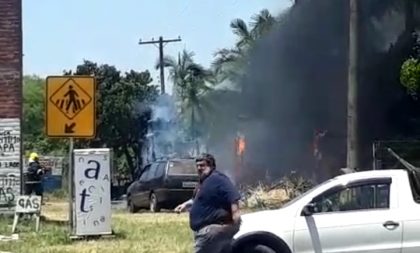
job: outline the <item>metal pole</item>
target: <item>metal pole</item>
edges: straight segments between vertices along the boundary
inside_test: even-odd
[[[376,141],[374,141],[372,145],[372,149],[373,165],[373,170],[376,170],[377,169],[376,154],[376,150],[377,150],[376,148],[377,144],[376,146]]]
[[[178,39],[163,39],[163,36],[161,36],[160,35],[159,40],[143,41],[140,40],[139,43],[140,45],[149,44],[158,44],[159,52],[160,76],[161,90],[161,94],[164,94],[165,92],[165,88],[164,69],[163,63],[164,57],[164,52],[163,47],[164,49],[164,44],[167,43],[177,42],[181,41],[181,40],[180,36]]]
[[[358,73],[357,69],[358,55],[358,0],[349,0],[350,5],[349,36],[349,51],[348,74],[348,90],[347,113],[347,167],[351,169],[355,169],[359,167],[359,145],[358,141],[359,137],[358,128],[358,79],[357,81]]]
[[[163,56],[164,58],[163,49],[163,38],[161,35],[159,38],[159,53],[160,71],[160,76],[161,90],[161,94],[165,94],[165,86],[164,69],[164,63]]]
[[[74,142],[73,138],[70,138],[69,149],[69,161],[68,174],[69,200],[69,227],[70,235],[74,234],[73,228],[74,226],[73,221],[74,223],[73,216],[73,174],[74,168],[73,154]]]

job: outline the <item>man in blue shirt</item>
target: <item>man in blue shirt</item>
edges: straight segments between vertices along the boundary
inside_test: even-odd
[[[174,210],[180,212],[185,210],[190,206],[190,228],[194,231],[195,249],[195,253],[218,253],[229,249],[230,244],[233,237],[239,229],[241,220],[238,200],[239,201],[241,196],[228,177],[222,173],[216,170],[216,163],[214,157],[209,154],[202,154],[196,160],[197,171],[200,177],[200,181],[194,193],[193,199],[183,203]]]

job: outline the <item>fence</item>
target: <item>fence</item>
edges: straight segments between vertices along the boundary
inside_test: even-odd
[[[394,141],[375,141],[372,146],[373,156],[373,169],[381,170],[386,169],[397,169],[402,168],[402,166],[397,159],[388,152],[387,149],[390,148],[397,154],[415,166],[420,168],[420,141],[400,141],[396,140]]]

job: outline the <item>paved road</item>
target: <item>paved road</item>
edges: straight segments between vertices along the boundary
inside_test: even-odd
[[[120,200],[116,201],[112,201],[111,203],[112,205],[112,209],[117,210],[126,209],[126,200]]]

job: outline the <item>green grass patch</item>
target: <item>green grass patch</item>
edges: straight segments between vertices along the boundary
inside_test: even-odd
[[[68,236],[68,228],[65,222],[41,221],[41,228],[39,233],[35,233],[35,221],[30,222],[26,221],[18,224],[19,232],[19,241],[0,242],[0,251],[31,253],[77,253],[90,253],[94,252],[109,253],[127,253],[131,252],[142,253],[183,253],[192,252],[192,233],[189,228],[188,223],[188,216],[185,214],[162,213],[156,214],[149,213],[133,214],[122,212],[117,212],[113,214],[113,229],[115,233],[115,238],[106,239],[86,240],[71,241]],[[11,235],[12,219],[0,218],[0,235]]]
[[[41,229],[37,234],[35,231],[35,220],[25,220],[23,219],[19,221],[16,232],[19,233],[19,240],[15,241],[3,242],[0,241],[0,250],[4,251],[17,252],[46,252],[41,250],[44,248],[55,245],[62,245],[70,243],[67,233],[68,229],[63,225],[59,225],[45,221],[41,223]],[[0,220],[0,235],[11,235],[13,219],[11,218],[2,217]]]
[[[41,225],[39,233],[35,233],[35,220],[19,222],[18,226],[19,240],[16,241],[0,242],[0,251],[19,253],[130,253],[188,253],[193,251],[193,234],[189,227],[188,213],[178,214],[169,212],[155,213],[150,213],[146,212],[134,214],[128,213],[124,210],[113,210],[112,221],[112,227],[115,234],[115,238],[107,238],[78,240],[72,241],[69,237],[67,220],[69,204],[63,201],[53,202],[48,201],[42,208],[42,214],[45,218],[41,220]],[[9,217],[0,217],[0,235],[10,236],[12,228],[13,216]],[[251,210],[243,210],[244,214]]]

